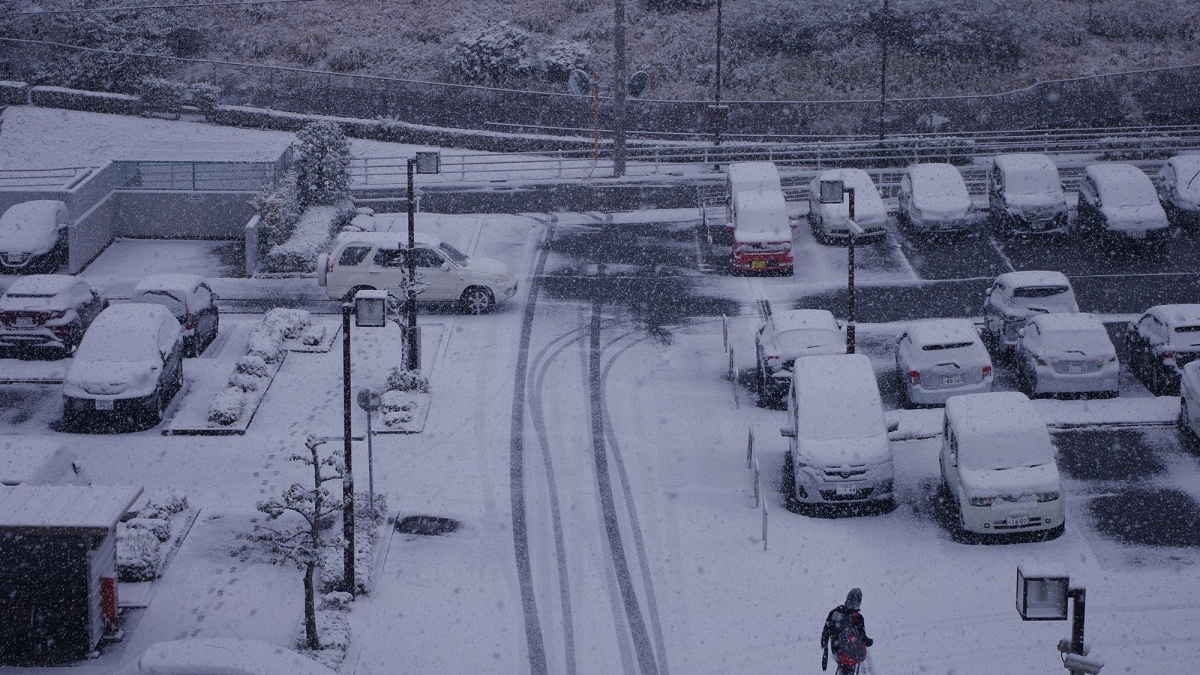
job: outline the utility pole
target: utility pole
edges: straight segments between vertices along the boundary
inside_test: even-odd
[[[722,72],[722,0],[717,0],[716,52],[715,91],[714,110],[717,115],[714,127],[714,146],[721,146],[722,119],[720,115],[721,107]]]
[[[890,31],[890,17],[888,0],[883,0],[883,9],[882,22],[880,27],[881,67],[879,117],[879,140],[885,140],[885,130],[886,83],[888,54],[888,38]]]
[[[614,113],[613,136],[614,149],[613,160],[613,177],[620,177],[625,174],[626,168],[625,98],[626,94],[625,21],[625,11],[624,0],[614,0]]]

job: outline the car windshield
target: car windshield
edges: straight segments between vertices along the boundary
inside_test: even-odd
[[[1108,351],[1112,350],[1112,344],[1108,337],[1107,331],[1102,330],[1054,330],[1046,333],[1046,342],[1065,351],[1080,351],[1092,353],[1099,351]]]
[[[1132,207],[1145,206],[1157,203],[1157,195],[1149,182],[1137,180],[1111,180],[1103,184],[1102,198],[1104,206],[1119,207]]]
[[[937,351],[958,349],[970,347],[973,343],[969,342],[955,342],[949,343],[928,344],[921,347],[923,351]]]
[[[1013,171],[1009,172],[1007,179],[1007,188],[1009,192],[1023,194],[1044,194],[1049,195],[1061,193],[1062,187],[1056,173],[1050,171],[1030,169]]]
[[[798,352],[825,346],[840,345],[842,341],[842,337],[839,333],[828,330],[816,329],[797,329],[787,331],[778,335],[776,339],[776,346],[787,352]]]
[[[438,250],[440,251],[448,258],[456,264],[460,266],[467,266],[469,262],[469,257],[445,242],[439,243]]]

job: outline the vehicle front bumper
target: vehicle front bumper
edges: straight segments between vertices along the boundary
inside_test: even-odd
[[[69,418],[81,415],[108,415],[119,416],[140,413],[148,409],[154,402],[154,393],[146,396],[139,396],[122,398],[117,396],[99,395],[87,398],[68,396],[64,395],[64,416]]]
[[[971,532],[982,534],[1002,534],[1048,530],[1062,525],[1064,521],[1063,501],[1061,496],[1057,500],[1046,502],[1001,503],[988,506],[972,506],[966,502],[960,505],[964,529]]]

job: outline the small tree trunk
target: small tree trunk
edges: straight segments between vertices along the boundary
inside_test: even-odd
[[[305,624],[307,648],[313,650],[317,650],[321,648],[318,632],[316,618],[314,583],[315,569],[316,565],[313,561],[306,564],[304,579]]]

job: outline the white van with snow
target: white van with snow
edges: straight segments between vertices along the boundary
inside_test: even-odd
[[[1008,391],[952,396],[945,405],[942,447],[940,453],[941,491],[956,506],[958,534],[995,535],[1042,531],[1048,538],[1058,537],[1065,529],[1061,481],[1055,459],[1055,450],[1044,422],[1025,394]]]
[[[358,290],[384,290],[402,300],[407,277],[408,256],[412,256],[418,282],[421,286],[416,299],[421,302],[458,302],[470,313],[483,313],[514,296],[519,284],[506,264],[480,256],[468,256],[432,235],[421,233],[415,234],[415,247],[409,250],[407,232],[343,232],[338,235],[331,253],[321,254],[316,265],[318,283],[325,286],[331,299],[351,299]]]
[[[789,439],[789,452],[785,458],[784,481],[790,504],[818,506],[877,506],[889,511],[894,505],[893,487],[894,475],[892,454],[888,441],[888,428],[875,375],[869,358],[862,354],[808,356],[796,360],[788,400],[788,424],[780,432]]]

